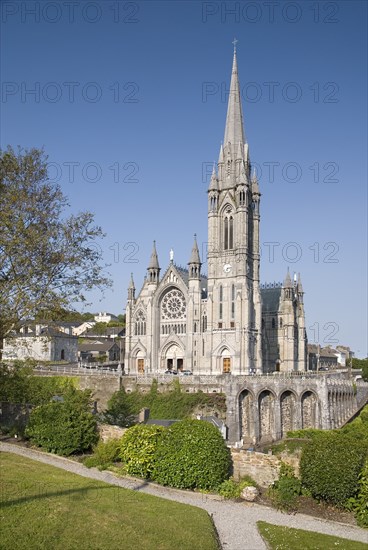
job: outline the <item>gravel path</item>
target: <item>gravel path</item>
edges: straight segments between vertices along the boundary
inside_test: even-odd
[[[11,444],[0,442],[0,451],[15,453],[68,471],[89,478],[98,480],[129,489],[146,493],[163,498],[203,508],[212,516],[215,524],[224,550],[265,550],[266,546],[258,532],[256,525],[257,520],[263,520],[273,524],[303,529],[333,535],[366,543],[368,549],[368,531],[357,527],[319,519],[301,514],[291,515],[284,514],[268,507],[250,503],[237,503],[229,501],[224,501],[214,495],[206,495],[163,487],[152,483],[131,478],[120,478],[106,471],[101,472],[94,468],[89,469],[81,464],[65,458]]]

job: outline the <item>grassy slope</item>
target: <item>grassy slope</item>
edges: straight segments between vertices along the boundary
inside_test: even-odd
[[[197,508],[173,502],[88,479],[64,471],[26,458],[0,452],[1,518],[1,531],[0,548],[30,549],[45,550],[54,549],[113,550],[117,549],[162,550],[177,548],[184,550],[214,550],[218,548],[210,518],[206,512]]]
[[[367,545],[362,543],[324,534],[291,528],[273,525],[259,520],[257,524],[259,531],[271,550],[335,550],[339,548],[342,550],[367,550]]]

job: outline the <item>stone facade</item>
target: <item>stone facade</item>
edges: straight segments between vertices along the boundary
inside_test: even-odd
[[[162,275],[155,243],[142,289],[136,297],[133,276],[128,291],[128,301],[126,309],[126,343],[125,372],[132,374],[163,373],[167,370],[190,370],[195,374],[220,374],[245,375],[275,371],[306,371],[306,338],[302,284],[300,278],[292,282],[288,272],[283,285],[276,288],[260,285],[260,252],[259,245],[260,211],[260,193],[256,174],[252,172],[249,149],[244,130],[236,53],[234,54],[224,140],[216,168],[214,167],[208,191],[208,250],[207,254],[208,276],[201,274],[201,262],[197,242],[195,238],[187,269],[174,264],[174,254],[170,251],[170,263]]]
[[[340,427],[353,418],[368,401],[368,382],[360,381],[356,382],[349,375],[348,370],[333,374],[299,374],[277,373],[273,375],[238,376],[224,375],[213,376],[205,375],[184,376],[180,377],[181,392],[194,393],[201,391],[208,394],[223,393],[226,397],[226,416],[214,409],[205,413],[216,415],[223,419],[228,428],[227,439],[230,444],[236,444],[246,448],[279,440],[286,436],[287,431],[305,428],[332,429]],[[172,386],[172,375],[163,375],[121,376],[112,373],[107,375],[92,371],[88,374],[81,375],[79,370],[69,373],[77,379],[77,384],[80,389],[91,389],[97,402],[98,413],[106,409],[108,401],[115,392],[123,387],[127,393],[137,390],[147,394],[150,390],[154,378],[158,381],[158,391],[169,391]],[[194,414],[203,414],[203,410],[197,410]],[[51,371],[49,375],[58,375],[56,371]],[[66,369],[63,375],[69,374]]]
[[[119,439],[123,436],[127,429],[128,428],[122,428],[118,426],[111,425],[105,424],[99,424],[98,426],[98,430],[100,438],[103,442],[106,442],[112,439]]]
[[[296,477],[299,477],[299,469],[300,455],[291,455],[284,453],[279,458],[271,454],[267,454],[251,451],[232,449],[231,455],[233,466],[233,477],[237,480],[241,479],[243,476],[248,475],[261,487],[268,487],[279,478],[281,461],[293,466]]]
[[[35,325],[33,332],[24,332],[9,338],[4,339],[3,348],[3,358],[11,360],[18,359],[22,360],[30,358],[39,361],[64,361],[72,363],[77,362],[78,346],[78,338],[74,336],[44,325]]]

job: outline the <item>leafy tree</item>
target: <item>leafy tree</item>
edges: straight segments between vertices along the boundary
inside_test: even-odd
[[[96,322],[92,328],[87,332],[87,336],[89,331],[91,333],[93,334],[104,335],[106,335],[107,331],[107,323],[101,322]]]
[[[50,312],[50,318],[55,318],[72,304],[86,301],[85,293],[95,288],[103,290],[111,284],[104,271],[105,266],[101,265],[101,252],[95,241],[103,237],[102,229],[94,223],[93,215],[89,212],[81,212],[76,215],[67,215],[66,210],[69,205],[59,186],[48,182],[47,165],[47,157],[42,150],[35,149],[14,151],[11,147],[4,151],[0,151],[0,343],[22,319],[36,318],[39,313]]]
[[[365,366],[368,366],[368,358],[363,359],[355,358],[356,357],[352,358],[352,368],[355,369],[364,369]]]
[[[127,395],[124,388],[114,393],[110,400],[108,402],[108,408],[102,415],[102,421],[106,422],[113,425],[117,425],[123,427],[127,427],[133,424],[140,409],[140,405],[134,398],[139,395],[137,393]]]
[[[91,393],[89,390],[81,391],[70,388],[64,395],[63,401],[53,401],[35,408],[31,413],[29,422],[25,432],[27,437],[29,437],[32,443],[43,448],[48,451],[67,456],[74,453],[89,450],[98,441],[97,422],[96,418],[91,412],[92,408]]]
[[[0,363],[0,401],[22,404],[29,404],[38,405],[49,402],[54,395],[62,395],[74,387],[74,380],[68,377],[41,377],[33,375],[32,365],[33,361],[29,361],[25,364],[20,361],[16,361],[11,367],[4,363]]]

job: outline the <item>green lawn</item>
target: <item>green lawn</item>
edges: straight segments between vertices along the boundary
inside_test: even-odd
[[[280,526],[272,525],[263,521],[258,521],[257,524],[259,531],[271,550],[334,550],[338,549],[345,550],[367,550],[367,544],[361,543],[333,536],[302,530]],[[367,532],[367,540],[368,538],[368,530]]]
[[[118,550],[173,550],[217,550],[218,546],[211,521],[207,513],[200,509],[128,490],[78,476],[48,465],[8,453],[0,453],[1,519],[0,549],[71,550]]]

